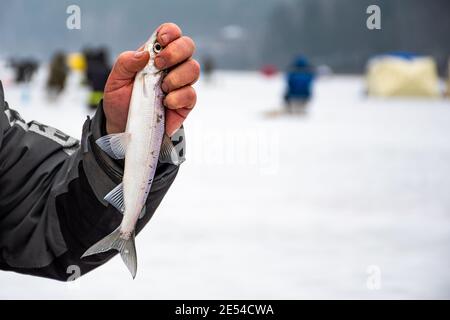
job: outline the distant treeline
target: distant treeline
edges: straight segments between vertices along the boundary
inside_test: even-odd
[[[450,11],[450,0],[297,0],[291,0],[276,4],[267,21],[265,34],[262,43],[262,61],[269,63],[274,63],[283,69],[288,65],[295,54],[302,53],[308,56],[316,64],[328,64],[335,72],[345,72],[358,73],[363,72],[367,59],[375,54],[394,51],[407,51],[434,56],[438,63],[441,74],[445,73],[447,61],[450,55],[450,20],[448,16]],[[377,4],[381,9],[381,30],[367,30],[366,21],[369,16],[366,12],[367,6]]]
[[[197,45],[197,57],[201,60],[210,57],[218,69],[257,69],[266,64],[273,64],[284,70],[296,54],[306,54],[315,65],[327,64],[336,72],[363,72],[367,59],[375,54],[392,51],[410,51],[434,56],[437,60],[442,74],[450,52],[450,20],[448,16],[450,11],[450,0],[223,0],[171,0],[161,1],[133,0],[131,4],[122,0],[95,1],[87,0],[77,0],[76,4],[81,7],[81,30],[69,30],[66,26],[66,8],[73,2],[45,0],[1,0],[0,19],[0,59],[26,57],[49,61],[54,52],[61,50],[68,52],[78,51],[87,46],[105,46],[110,49],[112,57],[125,50],[130,50],[140,45],[160,22],[173,21],[182,26],[184,33],[195,38]],[[367,30],[367,6],[375,4],[381,7],[381,30]]]

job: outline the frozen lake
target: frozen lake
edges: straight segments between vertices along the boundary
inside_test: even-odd
[[[358,77],[334,77],[321,79],[315,88],[316,94],[307,116],[267,118],[263,113],[280,107],[283,84],[281,76],[266,80],[255,73],[229,73],[219,73],[212,84],[198,83],[198,106],[186,123],[188,144],[187,161],[154,218],[137,239],[139,266],[137,278],[133,282],[119,257],[74,283],[66,284],[0,271],[0,298],[115,299],[293,299],[323,298],[342,299],[450,298],[450,100],[390,100],[368,99],[363,96],[363,79]],[[6,85],[6,99],[28,120],[35,119],[78,137],[88,111],[83,105],[85,93],[74,84],[57,104],[47,105],[38,84],[28,97],[18,88]]]

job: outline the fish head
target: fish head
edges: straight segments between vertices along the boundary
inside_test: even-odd
[[[155,65],[155,60],[156,56],[165,48],[158,42],[157,37],[157,32],[154,32],[152,36],[149,39],[144,46],[144,50],[149,52],[150,56],[149,62],[148,63],[144,69],[145,72],[148,73],[155,75],[162,73],[163,70],[159,70]]]

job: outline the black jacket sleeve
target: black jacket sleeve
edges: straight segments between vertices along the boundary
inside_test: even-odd
[[[111,259],[116,253],[111,252],[84,259],[79,259],[89,247],[110,233],[121,223],[122,215],[102,198],[122,180],[123,166],[110,158],[95,144],[95,140],[104,135],[105,129],[105,117],[101,105],[92,120],[88,118],[84,125],[81,143],[58,130],[36,122],[26,123],[15,110],[10,109],[4,99],[0,82],[0,269],[65,281],[77,270],[83,275]],[[150,219],[174,180],[179,168],[172,164],[159,163],[147,204],[147,214],[137,224],[138,233]],[[176,144],[181,141],[177,149],[184,154],[184,134],[181,130],[172,141]]]

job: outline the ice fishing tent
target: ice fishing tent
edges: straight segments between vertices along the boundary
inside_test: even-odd
[[[387,97],[396,96],[411,96],[434,97],[439,96],[439,82],[436,63],[431,57],[420,56],[406,53],[396,53],[377,56],[369,60],[367,68],[367,75],[368,95],[373,96]]]
[[[448,78],[447,81],[447,89],[446,94],[449,98],[450,96],[450,58],[449,56],[448,63],[447,74]]]

